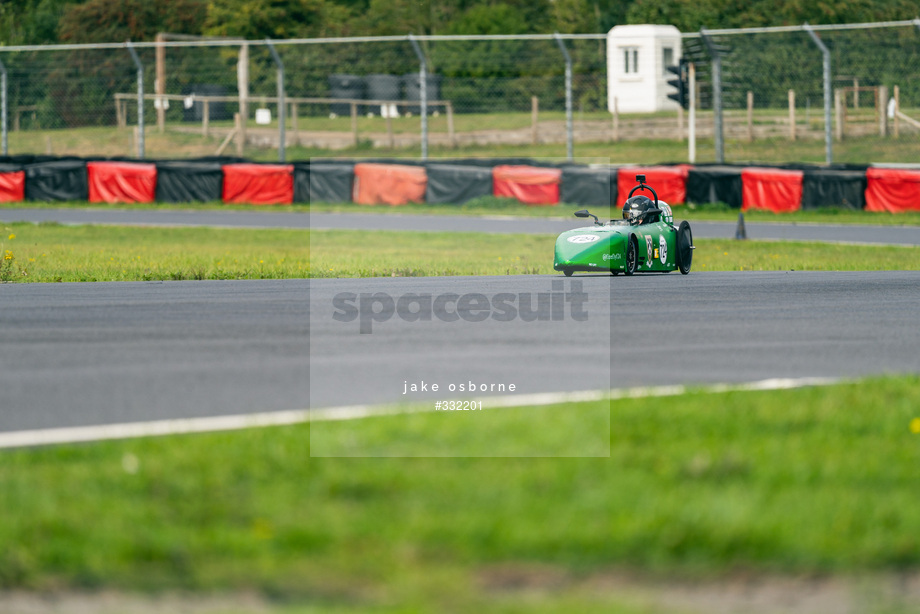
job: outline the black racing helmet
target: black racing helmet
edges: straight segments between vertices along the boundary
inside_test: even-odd
[[[625,202],[623,209],[623,219],[627,220],[631,223],[636,223],[641,215],[647,210],[655,208],[653,201],[645,195],[638,195],[630,198]]]

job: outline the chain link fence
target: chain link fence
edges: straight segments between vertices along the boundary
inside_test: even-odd
[[[3,78],[3,153],[9,155],[62,155],[151,158],[181,158],[226,155],[266,160],[304,159],[315,155],[451,157],[483,153],[564,158],[609,158],[624,162],[639,148],[653,142],[668,162],[800,162],[833,163],[912,162],[920,136],[920,24],[914,22],[685,32],[681,54],[695,65],[697,100],[691,132],[689,114],[676,110],[644,114],[621,114],[608,112],[607,35],[436,36],[258,41],[197,39],[165,35],[156,42],[34,47],[0,47],[0,74]],[[695,149],[686,141],[693,133]]]

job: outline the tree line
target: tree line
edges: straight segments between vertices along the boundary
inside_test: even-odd
[[[728,28],[798,24],[832,24],[911,19],[917,16],[914,0],[837,0],[833,2],[803,2],[799,0],[23,0],[15,2],[0,1],[0,44],[9,45],[135,41],[151,41],[159,31],[194,35],[241,37],[250,39],[366,36],[406,34],[474,34],[603,33],[615,25],[641,23],[670,24],[685,32],[708,28]]]
[[[491,34],[602,33],[619,24],[670,24],[687,33],[706,28],[848,23],[914,19],[917,8],[912,0],[837,0],[832,3],[812,3],[799,0],[22,0],[15,2],[0,0],[0,45],[153,41],[157,33],[243,38],[248,40],[422,34]],[[425,47],[429,70],[444,81],[438,97],[451,100],[457,112],[529,111],[531,96],[538,96],[541,108],[560,109],[564,103],[561,55],[553,42],[514,41],[470,43],[459,41],[434,43]],[[127,54],[81,50],[62,53],[29,52],[0,55],[10,72],[10,104],[33,109],[36,125],[44,128],[89,125],[112,125],[114,117],[113,93],[134,90],[134,67]],[[748,90],[756,91],[758,104],[783,105],[788,91],[811,83],[811,91],[800,92],[806,105],[816,104],[820,94],[820,57],[805,35],[788,35],[788,41],[779,37],[733,37],[735,48],[725,68],[725,89],[728,104]],[[404,43],[364,45],[302,46],[286,58],[288,95],[329,97],[331,73],[407,75],[419,69],[413,50]],[[920,54],[913,51],[920,30],[894,34],[885,30],[822,35],[835,54],[835,74],[868,74],[880,84],[900,83],[920,97],[920,79],[904,77],[904,62],[920,64]],[[217,84],[231,94],[236,88],[237,50],[228,48],[170,50],[167,91],[186,93],[199,84]],[[577,110],[606,110],[606,53],[602,41],[570,41],[569,50],[575,62],[574,98]],[[266,49],[252,49],[250,83],[252,92],[274,92],[275,69]],[[144,59],[149,83],[154,81],[152,54]],[[705,80],[705,59],[700,56],[701,78]],[[172,108],[169,117],[180,116],[182,108]]]

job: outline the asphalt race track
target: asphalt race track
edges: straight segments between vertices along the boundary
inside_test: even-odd
[[[441,231],[540,234],[557,234],[569,229],[585,225],[584,221],[573,217],[565,219],[492,217],[437,215],[361,213],[307,213],[278,210],[264,211],[223,211],[139,210],[80,208],[45,209],[37,208],[2,208],[0,212],[0,220],[9,222],[22,221],[36,222],[53,221],[65,224],[145,225],[154,226],[211,226],[215,227],[392,230]],[[916,227],[896,226],[868,226],[747,222],[746,227],[749,239],[812,241],[906,245],[920,246],[920,232]],[[735,222],[710,222],[696,221],[692,223],[694,238],[734,238],[736,229]]]
[[[607,276],[552,276],[299,280],[28,284],[0,285],[0,431],[6,431],[372,403],[461,397],[465,395],[422,393],[403,395],[405,383],[515,385],[515,393],[686,383],[744,382],[776,377],[852,377],[885,373],[920,372],[920,330],[915,309],[920,302],[920,272],[694,272],[689,275]],[[425,296],[442,301],[429,321],[412,313],[425,311]],[[365,293],[364,325],[371,331],[362,335],[361,293]]]

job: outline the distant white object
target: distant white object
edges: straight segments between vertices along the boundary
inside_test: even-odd
[[[261,108],[255,110],[255,118],[256,124],[263,125],[267,125],[271,123],[271,113],[270,109],[265,108]]]
[[[896,102],[894,97],[890,97],[887,108],[888,119],[892,119],[895,117],[896,107]]]
[[[339,116],[335,113],[330,113],[329,116],[330,119],[335,119]]]
[[[381,117],[386,118],[395,118],[399,117],[399,113],[395,104],[391,104],[389,105],[381,105],[380,111]]]
[[[666,83],[676,76],[666,71],[667,66],[678,65],[681,57],[681,33],[676,27],[665,25],[624,25],[612,28],[607,36],[608,110],[613,113],[613,100],[618,100],[617,111],[621,113],[637,113],[679,109],[677,102],[666,97],[676,89]]]
[[[154,98],[154,105],[155,109],[160,109],[169,110],[169,100],[165,98]]]
[[[183,99],[183,105],[185,109],[191,109],[194,105],[194,99],[192,96],[188,96]]]

